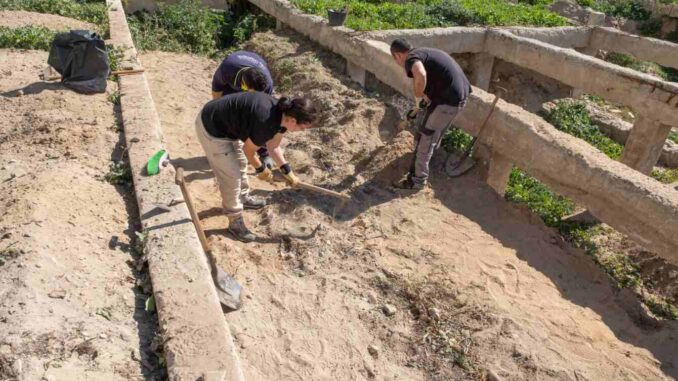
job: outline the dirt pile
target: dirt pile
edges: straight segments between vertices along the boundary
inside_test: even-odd
[[[49,29],[57,31],[66,31],[72,29],[78,29],[95,30],[94,25],[89,23],[57,15],[23,11],[16,11],[0,10],[0,26],[15,28],[27,26],[43,26]]]
[[[244,308],[226,316],[237,341],[247,379],[324,380],[424,380],[483,379],[491,372],[506,380],[532,380],[667,379],[675,376],[676,326],[668,326],[649,332],[637,327],[618,304],[606,276],[585,254],[566,245],[536,218],[498,198],[474,173],[454,180],[444,177],[440,161],[434,165],[430,189],[410,196],[393,191],[387,184],[410,165],[411,135],[395,131],[398,100],[357,90],[340,71],[343,64],[334,56],[294,34],[283,32],[256,34],[248,47],[267,57],[283,94],[307,93],[319,104],[323,114],[318,128],[285,137],[286,154],[302,179],[352,194],[351,205],[332,220],[336,201],[304,191],[287,189],[282,182],[270,184],[251,179],[256,193],[269,199],[270,205],[264,210],[246,212],[245,219],[261,239],[247,246],[232,240],[226,234],[227,221],[221,212],[218,192],[193,130],[193,119],[209,97],[209,83],[217,62],[185,55],[149,53],[142,56],[162,122],[166,142],[175,164],[185,166],[201,218],[221,264],[245,285]]]

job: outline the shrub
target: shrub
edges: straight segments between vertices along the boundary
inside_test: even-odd
[[[100,32],[104,34],[108,27],[108,13],[106,4],[102,1],[96,1],[48,0],[0,0],[0,9],[13,10],[22,10],[43,13],[54,14],[89,22],[95,25],[105,27]]]
[[[0,48],[32,49],[39,50],[49,50],[55,34],[56,33],[44,27],[28,26],[16,28],[0,27]]]
[[[592,7],[597,10],[613,16],[626,18],[638,21],[644,21],[650,19],[651,13],[646,10],[641,0],[595,0]]]

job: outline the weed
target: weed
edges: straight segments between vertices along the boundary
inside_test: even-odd
[[[13,28],[4,27],[0,26],[0,48],[30,49],[50,51],[51,43],[56,33],[44,27],[38,26],[28,26]]]
[[[109,165],[109,172],[104,175],[103,179],[111,184],[116,185],[130,185],[132,182],[132,174],[130,166],[124,162],[120,161],[118,162],[111,162]]]
[[[548,226],[555,227],[560,227],[562,217],[573,212],[575,207],[575,203],[566,198],[557,195],[540,182],[520,169],[514,168],[510,175],[506,194],[506,198],[511,201],[525,204],[535,213],[540,216]]]
[[[652,170],[651,176],[657,180],[661,182],[666,184],[670,184],[678,182],[678,168],[669,169],[667,168],[656,168]]]
[[[548,113],[545,119],[559,130],[586,141],[590,144],[597,148],[611,158],[616,159],[620,157],[623,150],[622,146],[606,136],[592,122],[584,102],[578,101],[561,101],[556,103],[556,107]]]
[[[678,144],[678,133],[673,131],[669,133],[669,140],[673,141],[673,142]]]
[[[54,14],[77,19],[91,23],[95,25],[103,27],[107,29],[98,31],[103,35],[106,35],[108,26],[108,12],[106,4],[102,1],[91,2],[87,1],[57,0],[0,0],[0,9],[9,10],[22,10],[43,13]]]
[[[442,140],[442,146],[447,152],[458,151],[462,151],[466,150],[469,146],[473,137],[467,133],[463,130],[459,128],[451,128],[445,135]]]
[[[646,10],[642,0],[592,0],[589,5],[594,9],[612,16],[621,17],[638,21],[643,21],[648,20],[651,14],[648,10]]]
[[[109,94],[107,98],[109,102],[113,103],[115,105],[120,105],[121,100],[121,96],[120,92],[116,90],[116,91],[113,92]]]
[[[0,250],[0,266],[2,266],[8,261],[17,258],[21,253],[22,255],[22,250],[18,249],[15,248],[10,246]]]
[[[678,70],[661,66],[655,63],[637,60],[633,57],[629,55],[621,53],[613,53],[608,54],[606,57],[606,61],[641,72],[654,75],[666,81],[678,82]]]
[[[233,19],[230,14],[222,11],[213,11],[203,6],[199,0],[183,0],[177,4],[161,4],[157,12],[153,14],[138,12],[128,17],[128,22],[137,48],[143,50],[157,50],[177,52],[186,52],[214,57],[222,54],[222,50],[235,44],[239,44],[247,40],[254,31],[262,30],[275,25],[274,19],[261,13],[247,15],[239,19]]]
[[[106,47],[109,64],[111,71],[115,71],[120,69],[120,65],[124,58],[124,49],[120,47],[114,46],[110,44],[107,44]]]
[[[356,30],[407,29],[426,28],[430,27],[478,24],[483,25],[498,25],[560,26],[569,24],[567,19],[549,11],[541,4],[537,5],[521,4],[511,4],[503,0],[488,0],[480,2],[476,0],[418,0],[399,3],[381,0],[377,0],[368,2],[355,0],[293,0],[294,4],[304,12],[326,16],[327,9],[338,8],[348,5],[351,10],[346,21],[347,26]]]

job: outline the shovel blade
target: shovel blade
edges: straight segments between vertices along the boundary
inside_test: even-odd
[[[220,303],[224,306],[232,310],[238,310],[241,306],[241,293],[242,287],[234,278],[222,270],[217,267],[216,273],[213,277]]]
[[[460,152],[456,151],[456,152],[451,153],[446,162],[445,167],[445,171],[449,177],[456,177],[460,176],[464,174],[470,170],[476,165],[476,161],[470,156],[464,152]]]

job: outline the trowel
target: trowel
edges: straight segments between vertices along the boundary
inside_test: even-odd
[[[212,276],[216,287],[217,294],[221,304],[231,310],[238,310],[241,305],[241,295],[242,287],[234,278],[222,269],[218,267],[216,260],[210,248],[199,218],[194,208],[193,203],[184,180],[183,168],[177,166],[176,171],[176,184],[180,186],[182,193],[198,235],[202,247],[208,258],[210,264]]]

